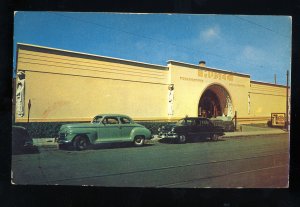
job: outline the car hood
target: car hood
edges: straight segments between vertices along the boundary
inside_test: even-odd
[[[164,125],[159,128],[162,130],[171,130],[174,126],[175,128],[176,124],[167,124],[169,125]]]
[[[60,130],[66,129],[69,128],[87,128],[87,127],[91,128],[99,126],[99,124],[85,123],[75,123],[71,124],[65,124],[61,126]]]

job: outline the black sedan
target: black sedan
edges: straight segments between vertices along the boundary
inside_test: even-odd
[[[210,120],[206,118],[194,117],[187,117],[182,119],[181,119],[175,124],[163,126],[158,129],[159,132],[158,135],[159,138],[169,138],[177,140],[178,143],[184,143],[190,140],[191,138],[196,137],[200,137],[209,138],[212,140],[218,140],[219,137],[224,135],[224,128],[219,126],[215,126]]]
[[[33,141],[28,132],[26,128],[21,126],[12,126],[12,154],[17,154],[21,153],[30,152],[36,150],[36,148],[33,144]]]

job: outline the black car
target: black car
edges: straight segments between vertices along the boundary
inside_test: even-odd
[[[12,126],[12,153],[14,154],[23,153],[35,149],[35,146],[33,145],[33,141],[28,132],[26,128],[21,126]]]
[[[170,138],[175,139],[180,143],[184,143],[190,139],[190,138],[197,137],[202,137],[206,138],[207,137],[213,140],[217,140],[219,137],[224,135],[224,128],[220,126],[215,126],[210,120],[206,118],[194,117],[187,117],[185,118],[180,120],[175,124],[163,126],[158,129],[159,132],[158,135],[159,138]]]

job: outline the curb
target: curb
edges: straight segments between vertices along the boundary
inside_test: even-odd
[[[286,134],[290,132],[284,131],[268,131],[270,132],[262,131],[259,131],[255,132],[249,132],[245,133],[237,132],[232,132],[236,134],[226,134],[225,132],[225,136],[224,134],[223,138],[240,137],[255,136],[257,136],[271,135],[280,134]]]

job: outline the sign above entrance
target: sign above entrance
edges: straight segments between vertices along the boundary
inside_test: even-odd
[[[233,75],[229,74],[220,73],[211,71],[202,70],[198,70],[198,76],[200,77],[213,79],[224,80],[229,81],[233,81]]]

